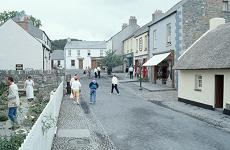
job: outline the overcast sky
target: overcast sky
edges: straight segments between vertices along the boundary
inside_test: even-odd
[[[16,10],[20,11],[25,10],[27,14],[32,15],[37,18],[41,20],[42,24],[42,28],[52,40],[57,39],[68,38],[68,37],[81,39],[84,40],[108,40],[112,36],[121,30],[122,23],[128,23],[129,16],[136,16],[138,24],[141,26],[151,21],[152,14],[156,9],[160,9],[164,11],[164,12],[180,1],[181,0],[35,0],[0,0],[1,4],[0,7],[0,11]]]

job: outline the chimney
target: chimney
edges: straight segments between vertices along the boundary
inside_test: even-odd
[[[128,25],[127,23],[123,23],[122,28],[122,30],[126,28]]]
[[[131,16],[129,20],[129,25],[137,25],[137,20],[135,16]]]
[[[25,15],[20,15],[22,16],[18,15],[17,18],[16,23],[20,26],[25,30],[28,32],[29,31],[30,17],[24,14]]]
[[[210,22],[210,26],[209,29],[212,30],[216,28],[220,25],[225,24],[225,19],[223,18],[212,18],[211,20],[210,18],[209,24]]]
[[[161,10],[156,10],[152,15],[152,21],[155,21],[164,15],[163,11]]]
[[[67,43],[70,43],[71,42],[71,38],[67,38]]]

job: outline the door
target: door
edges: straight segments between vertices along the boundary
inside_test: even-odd
[[[79,60],[79,69],[83,69],[83,60]]]
[[[91,67],[92,69],[97,67],[97,63],[96,60],[91,60]]]
[[[223,108],[223,102],[224,86],[224,76],[222,75],[216,75],[215,78],[215,108]]]

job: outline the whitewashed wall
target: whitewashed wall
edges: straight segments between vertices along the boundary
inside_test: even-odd
[[[91,67],[91,57],[101,57],[100,52],[100,50],[103,50],[103,56],[105,56],[105,53],[106,49],[90,49],[90,56],[88,56],[88,49],[80,49],[80,56],[78,56],[78,49],[71,49],[71,56],[68,56],[68,50],[70,49],[65,49],[65,68],[68,69],[79,69],[79,59],[78,61],[79,57],[81,60],[83,57],[83,68],[90,67]],[[71,65],[71,60],[75,60],[75,65],[73,68]]]
[[[37,120],[30,131],[26,137],[26,138],[23,143],[19,149],[20,150],[51,150],[53,139],[54,136],[56,131],[58,115],[59,115],[60,108],[63,96],[63,82],[62,82],[54,93],[50,96],[50,100],[49,102]],[[46,120],[46,116],[50,116],[55,119],[54,123],[52,127],[47,129],[46,132],[43,133],[42,126],[43,128],[43,124],[42,121],[51,121],[47,119]]]
[[[0,69],[7,70],[15,70],[15,65],[18,64],[23,64],[24,69],[27,68],[32,68],[38,70],[42,70],[43,68],[43,51],[42,44],[39,42],[13,21],[10,19],[4,24],[0,27],[0,47],[1,52],[0,57]]]
[[[224,75],[224,108],[226,107],[226,103],[230,104],[230,70],[216,70],[210,71],[179,71],[179,75],[178,92],[178,97],[181,98],[194,101],[197,102],[213,106],[214,108],[215,104],[215,75]],[[202,77],[202,91],[195,91],[195,75],[201,75]]]

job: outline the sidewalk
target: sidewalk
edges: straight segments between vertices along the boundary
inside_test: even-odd
[[[101,122],[98,122],[93,113],[94,112],[91,112],[89,107],[87,103],[82,98],[80,106],[74,103],[73,100],[69,99],[69,96],[65,96],[62,103],[60,113],[58,120],[58,128],[56,136],[53,141],[53,143],[52,150],[75,150],[73,149],[82,150],[114,150],[116,149],[113,145],[109,138],[106,134],[103,128],[100,123]]]
[[[230,132],[230,116],[223,114],[222,112],[209,110],[195,106],[188,104],[183,103],[178,101],[177,96],[177,91],[160,91],[150,92],[147,90],[143,90],[141,91],[135,91],[137,92],[150,102],[166,108],[177,112],[182,113],[189,116],[205,122],[209,124],[225,131]],[[135,85],[139,86],[135,83],[130,83]]]

